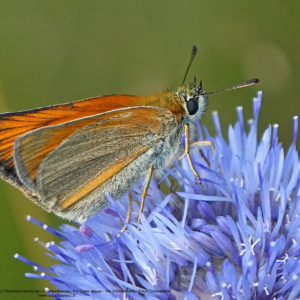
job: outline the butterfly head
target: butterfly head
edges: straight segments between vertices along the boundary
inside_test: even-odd
[[[206,93],[202,85],[202,79],[198,85],[195,78],[194,83],[188,86],[183,86],[178,89],[178,90],[175,94],[181,98],[181,102],[184,102],[185,109],[188,116],[194,116],[199,119],[204,112],[207,106],[208,102],[208,98]]]
[[[260,79],[254,78],[243,83],[226,89],[215,91],[210,92],[206,93],[202,86],[202,82],[201,80],[198,86],[197,82],[195,77],[194,83],[188,87],[184,85],[187,75],[196,55],[197,51],[197,46],[193,45],[192,51],[189,63],[184,76],[183,81],[183,86],[174,94],[181,97],[185,103],[185,106],[188,118],[191,116],[194,116],[191,118],[200,118],[204,112],[206,107],[208,103],[208,95],[236,89],[245,87],[250,86],[259,82]]]

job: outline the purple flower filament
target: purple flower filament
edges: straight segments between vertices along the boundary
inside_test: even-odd
[[[164,179],[167,185],[171,185],[169,179],[173,176],[179,179],[180,191],[164,195],[153,180],[150,186],[151,192],[147,199],[139,231],[136,226],[137,204],[133,203],[133,215],[126,231],[117,236],[124,223],[128,202],[127,196],[113,203],[111,207],[97,214],[79,228],[64,224],[59,231],[43,226],[47,230],[65,240],[58,245],[51,243],[46,244],[59,263],[48,269],[38,266],[44,273],[40,274],[26,273],[28,277],[49,279],[59,290],[69,291],[71,295],[46,292],[55,299],[120,299],[285,299],[292,300],[300,297],[299,227],[300,185],[299,158],[296,149],[296,143],[298,128],[298,118],[294,117],[294,131],[292,144],[286,155],[278,141],[278,125],[269,126],[264,133],[261,140],[257,140],[257,129],[262,93],[258,93],[253,103],[253,120],[249,122],[249,129],[245,128],[242,108],[237,108],[238,121],[234,126],[230,126],[228,134],[228,142],[224,139],[217,112],[212,115],[216,130],[216,137],[210,135],[206,128],[198,124],[199,136],[204,132],[205,140],[211,140],[217,148],[213,157],[210,146],[201,149],[209,163],[201,156],[198,150],[192,150],[192,158],[196,169],[202,180],[202,185],[197,184],[185,158],[171,170],[167,170]],[[35,265],[21,256],[15,256],[24,262]],[[40,222],[31,218],[32,222],[40,227],[44,225]],[[132,195],[139,202],[139,195]]]

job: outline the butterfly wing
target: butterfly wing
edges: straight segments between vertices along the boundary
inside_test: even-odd
[[[141,98],[137,96],[125,95],[111,95],[93,98],[92,98],[71,103],[57,105],[41,108],[31,110],[12,113],[4,113],[0,115],[0,177],[8,181],[15,186],[20,187],[20,183],[16,175],[13,156],[14,143],[17,138],[28,132],[39,128],[66,123],[77,119],[86,117],[117,109],[141,105]],[[54,147],[58,145],[62,141],[58,140],[56,144],[52,141]]]
[[[150,166],[161,153],[165,139],[172,134],[179,124],[176,116],[166,109],[151,106],[122,109],[85,118],[59,125],[38,129],[18,138],[15,144],[15,163],[19,178],[32,193],[37,195],[43,205],[58,214],[69,219],[81,221],[102,208],[108,205],[105,193],[110,193],[116,200],[124,193],[140,178],[146,174]],[[79,125],[77,131],[69,136],[59,145],[49,152],[48,144],[63,132],[71,131]],[[82,121],[87,124],[82,128]],[[81,207],[86,209],[77,209]]]

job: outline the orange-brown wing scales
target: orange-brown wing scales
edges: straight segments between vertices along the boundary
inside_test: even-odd
[[[16,139],[26,133],[39,128],[61,124],[77,119],[86,117],[116,109],[134,106],[138,105],[140,97],[125,95],[111,95],[83,100],[77,102],[52,106],[13,113],[5,113],[0,115],[0,175],[7,176],[9,173],[12,177],[16,176],[15,172],[13,156],[14,143]]]
[[[132,138],[139,138],[148,133],[148,129],[145,131],[145,120],[143,120],[145,112],[145,109],[135,109],[122,114],[120,118],[112,119],[117,114],[110,114],[109,119],[101,123],[101,122],[84,131],[92,131],[96,132],[105,129],[110,128],[111,132],[111,136],[107,140],[102,142],[107,143],[113,138],[117,137],[115,133],[118,130],[124,139]],[[130,162],[150,148],[150,144],[145,142],[145,146],[141,140],[141,146],[132,149],[132,145],[129,149],[134,151],[129,152],[126,157],[121,157],[118,161],[101,173],[71,196],[62,202],[60,205],[62,209],[66,209],[106,181],[121,170]],[[153,113],[155,111],[147,110],[147,125],[158,136],[162,134],[162,126],[157,122],[158,120],[157,115]],[[126,133],[125,127],[130,127],[130,131]],[[102,148],[104,153],[108,150],[102,147]],[[130,144],[134,144],[132,140]],[[138,134],[138,129],[140,130]]]
[[[32,180],[36,180],[37,171],[40,164],[45,157],[60,144],[67,138],[72,134],[85,126],[98,121],[100,117],[87,117],[79,120],[75,122],[71,122],[67,123],[63,126],[51,126],[34,131],[24,135],[16,143],[16,150],[18,153],[14,156],[19,158],[23,164],[24,170]]]
[[[26,165],[30,163],[30,149],[36,139],[41,139],[37,133],[41,134],[45,131],[52,130],[64,131],[65,127],[76,126],[81,120],[42,129],[28,134],[33,139],[29,144],[25,143],[21,148],[25,147],[17,165],[19,172],[19,166],[23,164],[25,170],[30,170],[30,174],[20,171],[21,181],[26,182],[29,177],[35,174],[36,178],[36,192],[45,203],[49,203],[53,208],[58,205],[63,209],[68,208],[112,177],[138,157],[152,147],[162,138],[169,134],[176,124],[174,115],[164,108],[134,108],[107,113],[91,117],[94,119],[92,123],[80,129],[71,135],[55,149],[46,155],[40,164],[36,174],[36,166],[32,168]],[[18,140],[22,146],[22,140],[28,137],[24,136]],[[94,118],[98,118],[97,123]],[[170,124],[166,124],[166,119]]]
[[[80,129],[92,123],[98,122],[105,119],[119,116],[120,112],[118,111],[114,111],[112,112],[93,116],[66,123],[61,126],[50,126],[36,130],[24,135],[18,140],[16,142],[15,153],[16,151],[15,159],[18,159],[22,165],[23,170],[32,180],[36,180],[37,171],[40,164],[45,157],[53,150],[71,135]],[[131,128],[139,129],[141,125],[137,121],[135,125],[131,124]],[[128,138],[130,137],[123,134],[124,137]],[[112,128],[114,124],[110,124]],[[123,127],[127,126],[125,123]]]
[[[78,190],[68,198],[61,202],[60,206],[63,210],[71,206],[103,183],[121,170],[130,162],[138,156],[145,152],[145,151],[149,149],[149,145],[145,145],[145,146],[139,148],[134,152],[130,153],[126,158],[121,159],[108,169],[107,169],[96,177]]]

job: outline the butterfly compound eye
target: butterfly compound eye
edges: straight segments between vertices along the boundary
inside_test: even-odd
[[[190,100],[186,102],[186,106],[188,111],[190,115],[193,115],[197,113],[199,106],[198,107],[198,102],[192,99],[190,99]]]

